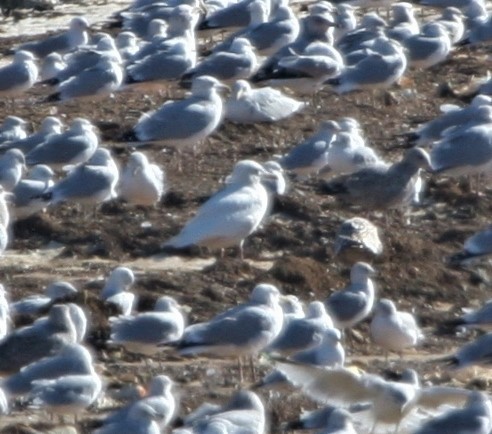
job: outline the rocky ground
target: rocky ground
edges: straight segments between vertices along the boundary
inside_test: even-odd
[[[131,267],[137,275],[135,289],[139,296],[139,310],[150,310],[156,298],[164,294],[173,296],[188,309],[191,323],[209,318],[216,313],[245,300],[256,282],[274,283],[286,294],[291,293],[306,301],[324,298],[347,283],[348,270],[333,258],[332,245],[337,228],[344,219],[357,215],[367,217],[380,227],[385,253],[376,261],[378,296],[394,299],[401,309],[414,311],[427,337],[417,351],[409,351],[402,360],[395,356],[387,367],[379,350],[371,346],[368,336],[368,322],[364,322],[352,332],[348,347],[348,363],[371,372],[399,372],[406,367],[415,367],[426,381],[436,384],[456,384],[488,390],[490,380],[487,370],[457,379],[432,360],[449,352],[473,338],[474,333],[458,335],[441,327],[442,321],[458,316],[464,306],[477,306],[489,298],[489,265],[485,264],[469,270],[449,268],[445,259],[461,247],[466,237],[489,223],[492,209],[492,192],[487,185],[479,194],[471,191],[466,181],[426,176],[427,186],[422,206],[411,210],[408,225],[398,215],[358,212],[341,206],[331,198],[321,193],[318,180],[291,181],[289,193],[277,200],[272,217],[264,226],[246,241],[244,262],[231,249],[224,258],[195,251],[183,256],[170,256],[160,253],[160,244],[178,231],[201,203],[217,189],[236,161],[247,158],[264,161],[284,153],[315,130],[321,120],[352,116],[359,120],[370,144],[389,160],[398,159],[404,151],[402,134],[437,115],[441,104],[462,102],[452,97],[446,89],[466,86],[474,76],[484,76],[490,65],[490,47],[476,49],[460,48],[443,64],[426,71],[411,71],[402,87],[396,87],[383,97],[364,94],[338,96],[326,89],[320,93],[318,106],[311,104],[304,112],[289,120],[272,125],[238,126],[226,123],[204,145],[196,162],[187,159],[180,173],[170,153],[153,147],[145,152],[167,172],[169,191],[156,208],[142,209],[117,201],[104,204],[95,217],[85,215],[72,205],[64,205],[13,226],[13,241],[0,263],[0,279],[9,290],[12,301],[37,292],[53,280],[69,280],[82,290],[78,302],[86,307],[92,319],[88,343],[97,357],[97,366],[111,391],[129,384],[144,383],[157,373],[168,373],[177,383],[182,397],[181,414],[185,414],[205,400],[224,401],[240,385],[235,361],[200,359],[180,359],[170,352],[149,363],[104,344],[108,336],[107,308],[98,300],[98,293],[109,270],[121,264]],[[123,166],[132,149],[120,140],[142,113],[159,106],[166,99],[158,93],[121,92],[108,99],[70,102],[54,106],[42,102],[49,89],[38,86],[14,102],[4,101],[0,107],[0,120],[11,113],[23,117],[36,129],[45,115],[57,113],[68,122],[75,117],[87,117],[99,127],[102,141]],[[3,433],[48,432],[58,425],[46,416],[27,409],[14,407],[12,414],[0,421]],[[301,408],[313,408],[313,403],[294,392],[284,401],[267,392],[261,394],[269,405],[272,428],[299,414]],[[81,416],[76,426],[80,433],[90,432],[96,420],[119,402],[108,398],[99,407]],[[28,39],[24,36],[0,39],[0,52],[5,52],[21,40]],[[268,360],[262,359],[260,369],[265,372],[269,366]],[[173,88],[173,96],[179,98],[183,92]]]

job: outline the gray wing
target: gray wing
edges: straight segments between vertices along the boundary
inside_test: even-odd
[[[321,336],[323,329],[323,327],[315,322],[308,319],[295,320],[295,319],[288,323],[286,328],[275,340],[268,348],[269,350],[274,351],[278,350],[279,351],[302,349],[315,344],[321,340]]]
[[[17,184],[12,192],[14,195],[14,203],[16,207],[22,207],[28,205],[34,201],[36,196],[39,196],[48,189],[44,181],[28,180],[22,180]],[[48,298],[49,302],[51,300]]]
[[[333,294],[327,299],[326,304],[327,309],[332,316],[341,322],[349,321],[360,313],[367,306],[367,297],[362,292],[341,291]]]
[[[352,67],[347,68],[342,74],[348,80],[359,85],[367,85],[380,83],[385,81],[390,77],[398,72],[403,67],[403,60],[398,56],[382,56],[379,54],[371,54]]]
[[[138,81],[167,80],[177,79],[183,75],[185,71],[192,67],[192,60],[189,56],[181,55],[171,55],[166,52],[161,52],[148,56],[127,68],[127,73],[133,80]]]
[[[117,84],[117,77],[113,70],[107,70],[96,67],[85,70],[78,75],[60,84],[58,91],[59,91],[62,99],[67,99],[86,96],[94,95],[102,91],[109,86]]]
[[[0,69],[0,92],[7,91],[17,86],[21,85],[25,83],[30,80],[30,75],[28,69],[22,64],[10,64]]]
[[[473,235],[465,241],[464,248],[468,253],[476,255],[480,255],[492,253],[492,228],[488,228]]]
[[[20,150],[25,154],[26,154],[41,144],[46,142],[53,134],[48,134],[48,135],[44,133],[38,132],[24,139],[12,141],[8,143],[4,144],[0,147],[1,150],[6,150],[16,148]]]
[[[98,62],[101,58],[101,53],[91,50],[86,50],[80,49],[69,56],[67,60],[68,64],[66,68],[61,71],[56,77],[59,82],[65,81],[79,74],[86,69],[94,67]]]
[[[114,177],[110,170],[101,166],[82,166],[75,169],[65,178],[56,184],[51,190],[53,194],[53,201],[57,202],[65,200],[74,200],[92,197],[109,188],[114,181]]]
[[[465,408],[458,410],[452,410],[425,423],[412,434],[435,434],[452,433],[456,434],[475,433],[484,434],[488,432],[490,422],[484,417],[477,417],[477,415],[467,412]]]
[[[111,322],[111,339],[116,342],[136,342],[154,344],[160,343],[168,341],[171,335],[177,333],[178,328],[170,316],[152,313],[141,314],[136,317],[121,317],[113,318]]]
[[[245,34],[245,36],[257,50],[265,50],[274,45],[279,39],[284,37],[289,34],[293,34],[296,28],[291,21],[283,20],[284,21],[269,22],[261,24]]]
[[[250,1],[244,0],[223,9],[221,9],[213,13],[202,22],[199,26],[199,30],[219,28],[228,28],[245,27],[249,25],[251,19],[251,15],[248,8]]]
[[[62,377],[55,380],[37,380],[33,382],[33,389],[31,395],[33,399],[33,404],[38,405],[61,406],[65,405],[76,404],[88,405],[92,402],[94,393],[98,386],[98,379],[91,375],[75,375]]]
[[[422,60],[427,58],[437,51],[442,49],[442,43],[439,39],[433,38],[427,38],[419,36],[411,37],[404,41],[404,44],[408,51],[408,57],[410,62],[415,61]]]
[[[189,99],[173,102],[166,104],[157,111],[143,116],[134,128],[140,141],[152,141],[180,139],[187,138],[205,129],[215,117],[215,107],[212,107],[209,101],[196,98],[189,98]]]
[[[53,164],[68,163],[74,158],[84,152],[92,148],[95,150],[94,139],[90,134],[79,135],[61,134],[62,135],[57,135],[45,143],[37,147],[26,155],[26,161],[27,165],[45,164],[49,165]]]
[[[53,36],[40,41],[35,41],[24,44],[19,47],[18,50],[24,50],[32,52],[36,57],[40,58],[44,58],[49,54],[56,51],[62,53],[66,51],[71,48],[70,45],[69,38],[67,32],[62,34]]]
[[[326,153],[328,149],[329,143],[323,140],[313,142],[309,141],[302,143],[294,148],[285,156],[280,161],[280,163],[285,169],[290,170],[297,168],[310,166],[312,164]]]
[[[222,79],[229,79],[243,74],[251,69],[252,65],[250,59],[242,54],[225,52],[221,53],[217,53],[203,61],[190,71],[188,72],[194,76],[208,75]]]

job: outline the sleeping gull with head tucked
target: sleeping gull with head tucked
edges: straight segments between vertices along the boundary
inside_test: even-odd
[[[164,246],[178,249],[196,245],[222,249],[230,246],[239,245],[241,257],[243,256],[243,245],[245,238],[256,230],[267,212],[269,201],[268,191],[262,183],[262,179],[270,178],[274,176],[259,164],[251,160],[244,160],[237,163],[232,174],[228,177],[226,186],[202,205],[195,216],[185,226],[180,233],[165,243]]]
[[[0,142],[2,145],[2,149],[7,146],[16,141],[25,139],[27,137],[27,133],[26,129],[27,123],[26,121],[19,117],[10,115],[10,116],[5,117],[0,128]]]
[[[0,95],[3,97],[13,97],[24,92],[29,89],[35,84],[38,77],[38,68],[35,62],[35,58],[31,52],[21,50],[15,53],[14,58],[11,64],[0,68]]]

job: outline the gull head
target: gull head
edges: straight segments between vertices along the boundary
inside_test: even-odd
[[[70,29],[81,31],[83,31],[87,30],[90,26],[88,21],[85,17],[77,16],[79,17],[74,17],[70,22]]]
[[[230,89],[214,77],[204,75],[193,78],[192,84],[191,91],[194,96],[203,97],[209,97],[212,92],[223,91]]]
[[[28,179],[34,180],[41,181],[46,183],[53,179],[55,175],[53,171],[49,166],[45,165],[36,165],[31,168],[31,169],[28,176]]]
[[[167,394],[171,391],[174,383],[167,375],[158,375],[153,377],[149,388],[149,396],[159,396]]]
[[[380,314],[384,316],[390,316],[396,314],[397,310],[394,304],[391,300],[387,299],[381,299],[377,305],[375,309],[375,314]]]
[[[425,150],[421,148],[413,148],[406,153],[403,160],[407,163],[416,168],[424,169],[430,171],[432,170],[432,168],[429,154]]]
[[[265,169],[261,164],[256,162],[252,160],[242,160],[235,164],[232,174],[228,176],[225,181],[227,184],[231,184],[235,183],[238,184],[257,183],[264,179],[278,180],[276,176]]]
[[[130,156],[128,162],[128,166],[132,169],[142,168],[148,165],[149,163],[147,158],[145,154],[142,153],[137,151],[138,152],[133,152]]]
[[[226,407],[227,410],[255,410],[264,413],[264,406],[258,395],[250,391],[246,390],[240,390],[233,395],[233,396]]]
[[[63,123],[62,122],[59,118],[53,116],[49,116],[45,118],[44,118],[40,126],[40,130],[45,133],[53,133],[60,134],[63,127]]]
[[[367,263],[363,262],[358,262],[352,266],[350,273],[350,278],[352,283],[360,282],[364,282],[368,280],[370,276],[373,276],[376,272],[372,266]]]
[[[94,127],[92,123],[88,120],[83,118],[76,118],[71,122],[70,129],[71,131],[78,132],[93,131]]]
[[[26,121],[19,117],[15,116],[7,116],[4,120],[2,124],[2,129],[8,129],[18,127],[24,127],[27,123]]]
[[[323,317],[327,315],[326,311],[325,306],[321,301],[313,301],[308,305],[306,318],[319,318]]]
[[[116,267],[111,273],[108,278],[106,285],[107,286],[110,284],[117,285],[123,290],[127,289],[134,283],[135,279],[134,274],[130,268],[124,267]]]
[[[250,41],[248,39],[244,38],[235,38],[232,43],[229,50],[231,52],[241,54],[252,50],[252,45]]]
[[[270,284],[263,283],[257,285],[253,290],[250,296],[250,301],[260,304],[267,304],[269,305],[278,303],[280,299],[280,291],[275,286]]]
[[[423,31],[425,36],[432,37],[439,37],[448,36],[448,33],[443,25],[437,22],[432,22],[428,24],[427,24],[424,29]]]
[[[154,311],[164,312],[168,312],[172,310],[172,309],[179,308],[178,304],[172,297],[166,296],[162,296],[157,300],[155,304]]]
[[[61,281],[57,281],[59,282],[54,282],[47,286],[44,292],[48,297],[54,301],[62,299],[75,294],[79,291],[71,284],[67,282]]]
[[[329,328],[324,331],[323,336],[323,341],[335,344],[335,343],[340,342],[341,342],[342,338],[341,332],[338,329],[334,328]]]
[[[109,150],[104,148],[98,148],[87,162],[86,164],[94,166],[107,166],[112,160],[112,158]]]
[[[18,149],[14,148],[9,150],[5,153],[3,158],[8,162],[11,164],[14,164],[25,165],[25,158],[23,152]]]
[[[231,95],[232,99],[237,100],[241,99],[243,96],[248,94],[251,90],[251,85],[245,80],[237,80],[232,87],[231,91]]]
[[[37,59],[36,58],[31,52],[25,50],[21,50],[16,52],[14,56],[13,63],[19,64],[20,63],[29,62],[33,62]]]

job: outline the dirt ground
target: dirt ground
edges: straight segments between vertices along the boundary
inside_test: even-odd
[[[364,94],[337,96],[328,89],[321,91],[318,106],[310,105],[305,111],[291,119],[272,125],[239,126],[225,123],[203,147],[197,163],[186,161],[182,173],[178,171],[170,153],[155,148],[144,151],[166,170],[170,190],[156,208],[142,209],[117,201],[103,204],[94,220],[71,205],[63,205],[13,226],[14,239],[0,263],[0,279],[8,289],[13,300],[36,293],[53,280],[69,280],[83,291],[77,301],[90,312],[91,324],[88,343],[96,355],[98,370],[105,378],[109,392],[129,384],[146,383],[154,374],[164,372],[176,380],[182,399],[180,414],[184,415],[205,400],[222,402],[239,386],[236,362],[201,358],[179,359],[171,352],[163,353],[159,361],[147,362],[104,344],[108,334],[107,310],[97,298],[105,276],[118,264],[130,266],[136,273],[135,291],[139,294],[139,310],[151,310],[155,299],[164,294],[174,297],[189,310],[189,323],[204,320],[229,307],[245,300],[256,283],[267,282],[277,285],[284,294],[294,294],[305,301],[324,298],[347,283],[348,270],[333,258],[332,245],[337,228],[344,219],[357,215],[369,218],[380,228],[384,244],[384,255],[376,261],[378,296],[393,299],[401,309],[414,311],[427,337],[417,351],[409,351],[401,361],[396,355],[386,367],[380,351],[369,344],[367,321],[354,328],[348,348],[348,363],[370,372],[383,373],[399,372],[406,367],[415,367],[425,381],[435,384],[453,384],[489,390],[490,375],[484,371],[457,379],[432,360],[448,353],[473,338],[477,332],[457,334],[440,326],[443,320],[457,317],[463,307],[479,305],[489,298],[490,266],[486,263],[468,270],[448,268],[446,258],[461,247],[466,237],[489,223],[492,209],[492,191],[487,188],[479,194],[470,191],[467,183],[454,179],[426,177],[427,186],[422,207],[411,209],[411,224],[404,224],[397,214],[357,213],[320,192],[318,180],[291,181],[289,193],[277,201],[271,219],[245,243],[245,261],[239,260],[235,251],[228,251],[224,259],[196,251],[180,257],[162,255],[159,245],[178,231],[201,203],[217,189],[236,161],[247,158],[264,161],[284,153],[315,130],[321,120],[353,116],[362,124],[368,143],[389,160],[398,159],[404,151],[402,134],[437,115],[441,104],[463,102],[450,96],[446,87],[462,88],[473,78],[483,76],[491,65],[489,46],[476,49],[458,48],[447,62],[426,71],[410,71],[404,87],[394,87],[384,99]],[[50,89],[38,85],[12,105],[7,100],[0,105],[0,118],[14,114],[28,120],[35,130],[46,115],[57,113],[68,122],[75,117],[86,117],[98,125],[103,145],[110,148],[122,166],[132,149],[120,140],[142,113],[159,106],[165,99],[158,93],[123,92],[107,99],[71,102],[53,106],[41,102]],[[57,425],[46,416],[15,405],[12,414],[0,421],[3,433],[48,432]],[[294,391],[283,402],[275,394],[261,392],[269,408],[272,430],[314,404]],[[110,408],[122,404],[107,397],[95,408],[80,417],[76,426],[80,433],[90,432],[96,421]],[[0,52],[5,52],[26,36],[0,38]],[[263,358],[260,362],[261,373],[268,370],[270,362]],[[182,95],[182,90],[172,89],[176,99]]]

